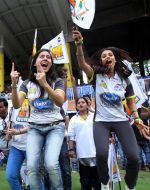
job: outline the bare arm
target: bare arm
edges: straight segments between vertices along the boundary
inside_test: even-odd
[[[19,135],[27,133],[28,129],[29,128],[24,127],[26,128],[17,129],[13,128],[9,128],[9,129],[4,131],[6,134],[11,136],[15,135]]]
[[[36,64],[37,72],[36,74],[35,72],[36,79],[40,85],[48,94],[50,98],[54,101],[57,106],[61,107],[65,100],[65,92],[63,90],[59,89],[54,90],[48,83],[46,79],[46,75],[44,71],[43,70],[43,69],[39,63]]]
[[[12,83],[11,88],[12,86],[12,103],[14,108],[16,109],[20,108],[25,98],[25,94],[22,92],[17,92],[17,85],[20,73],[17,71],[15,71],[15,67],[13,62],[12,64],[12,69],[10,74]]]
[[[70,139],[68,143],[69,145],[69,154],[70,158],[76,157],[75,156],[74,148],[75,142],[71,140]]]
[[[127,97],[126,102],[127,100],[127,105],[129,108],[131,112],[134,119],[134,123],[138,128],[140,130],[144,129],[144,126],[146,125],[144,125],[142,120],[141,120],[137,111],[136,103],[135,102],[135,98],[130,98],[128,99]]]
[[[65,124],[67,130],[69,125],[69,120],[70,120],[68,115],[66,115],[65,118]]]
[[[150,108],[147,108],[142,106],[141,109],[141,114],[140,115],[142,119],[149,119],[150,117]]]
[[[92,76],[93,70],[90,65],[87,64],[85,60],[84,54],[82,46],[82,42],[83,38],[81,34],[78,30],[73,30],[72,35],[76,45],[76,50],[77,60],[80,68],[86,73],[89,78],[93,77]]]
[[[43,85],[44,90],[48,92],[50,98],[54,101],[57,106],[61,107],[65,100],[65,92],[63,90],[59,89],[54,90],[50,87],[48,83],[46,82],[44,86]]]
[[[77,101],[78,97],[78,93],[77,88],[76,81],[73,75],[71,77],[72,82],[72,86],[74,95],[75,103]]]
[[[139,118],[139,113],[138,115],[137,108],[135,102],[135,98],[128,98],[130,99],[126,99],[127,105],[130,110],[132,114],[133,118]]]
[[[142,130],[142,135],[148,140],[150,141],[150,128],[148,126],[144,126],[146,127]]]

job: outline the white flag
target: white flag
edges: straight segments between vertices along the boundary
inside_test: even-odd
[[[95,13],[95,0],[69,0],[71,11],[71,16],[74,23],[80,27],[85,29],[89,29],[93,21]]]
[[[68,57],[67,50],[64,37],[63,32],[62,30],[62,32],[50,41],[41,47],[41,49],[50,49],[51,52],[53,57],[53,61],[56,65],[57,64],[69,63],[69,59]]]
[[[116,156],[115,147],[114,148],[115,145],[111,143],[109,146],[109,152],[108,163],[109,171],[110,181],[114,183],[119,182],[117,181],[121,181],[121,178],[117,162]]]
[[[145,101],[146,101],[147,97],[144,93],[141,87],[140,88],[140,84],[132,68],[131,63],[125,60],[123,62],[128,66],[131,71],[132,69],[132,73],[129,77],[131,83],[133,87],[134,92],[136,96],[136,104],[137,108],[140,108]]]

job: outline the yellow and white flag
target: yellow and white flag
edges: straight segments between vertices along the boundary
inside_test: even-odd
[[[131,83],[133,87],[134,92],[136,96],[136,104],[137,108],[141,108],[142,104],[146,101],[147,97],[144,93],[136,76],[131,65],[131,63],[126,60],[122,61],[128,66],[131,71],[132,69],[132,73],[129,77]]]
[[[112,142],[109,146],[109,151],[108,164],[109,170],[110,182],[117,183],[115,182],[121,181],[121,178],[117,162],[115,148],[115,146]]]
[[[61,33],[47,43],[40,48],[43,49],[50,49],[51,52],[53,57],[53,62],[56,64],[60,64],[69,63],[69,61],[66,45],[63,33],[63,30]]]
[[[33,45],[32,55],[35,55],[36,53],[37,39],[37,29],[35,29],[35,33]]]
[[[69,0],[69,1],[71,12],[72,21],[77,25],[82,28],[87,29],[89,29],[93,21],[95,13],[95,0]]]

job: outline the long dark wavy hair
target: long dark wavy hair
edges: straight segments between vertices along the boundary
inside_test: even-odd
[[[128,67],[123,61],[126,60],[130,62],[133,62],[132,58],[130,57],[128,52],[119,48],[113,47],[107,47],[102,49],[101,49],[92,55],[88,62],[94,70],[95,72],[95,74],[105,74],[109,72],[109,68],[105,65],[102,64],[101,55],[105,50],[109,50],[113,52],[114,56],[115,56],[116,62],[114,69],[117,73],[121,79],[125,79],[130,76],[132,72]]]
[[[53,62],[53,59],[51,55],[50,50],[46,49],[42,49],[38,51],[37,51],[35,55],[31,57],[29,61],[30,61],[30,70],[29,77],[29,81],[31,81],[40,87],[41,92],[41,96],[43,96],[44,92],[44,89],[41,87],[36,79],[35,75],[33,74],[37,73],[36,67],[35,64],[38,57],[41,52],[45,51],[49,53],[51,57],[52,65],[49,70],[46,74],[46,79],[49,85],[52,86],[52,84],[56,79],[56,75],[55,66]]]

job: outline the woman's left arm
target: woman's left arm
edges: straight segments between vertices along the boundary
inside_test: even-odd
[[[44,72],[43,71],[39,73],[35,73],[36,79],[39,83],[42,88],[47,92],[49,96],[54,102],[57,106],[61,107],[65,100],[65,93],[64,84],[63,80],[62,80],[57,81],[57,83],[55,83],[56,87],[55,91],[48,83],[46,79],[46,76]]]
[[[56,90],[53,90],[48,83],[43,86],[44,90],[48,92],[50,98],[54,101],[57,106],[61,107],[63,104],[65,100],[65,92],[61,89],[57,88]]]
[[[126,79],[127,86],[125,90],[126,90],[125,96],[126,98],[127,105],[130,111],[131,111],[131,115],[132,115],[134,119],[134,123],[138,128],[140,130],[144,128],[144,125],[142,120],[140,119],[136,105],[135,99],[136,97],[134,93],[134,91],[131,83],[129,79]]]
[[[127,105],[129,108],[134,119],[134,123],[139,129],[140,130],[144,128],[144,126],[143,122],[140,118],[138,113],[135,101],[135,98],[127,98],[126,101],[127,101]]]

